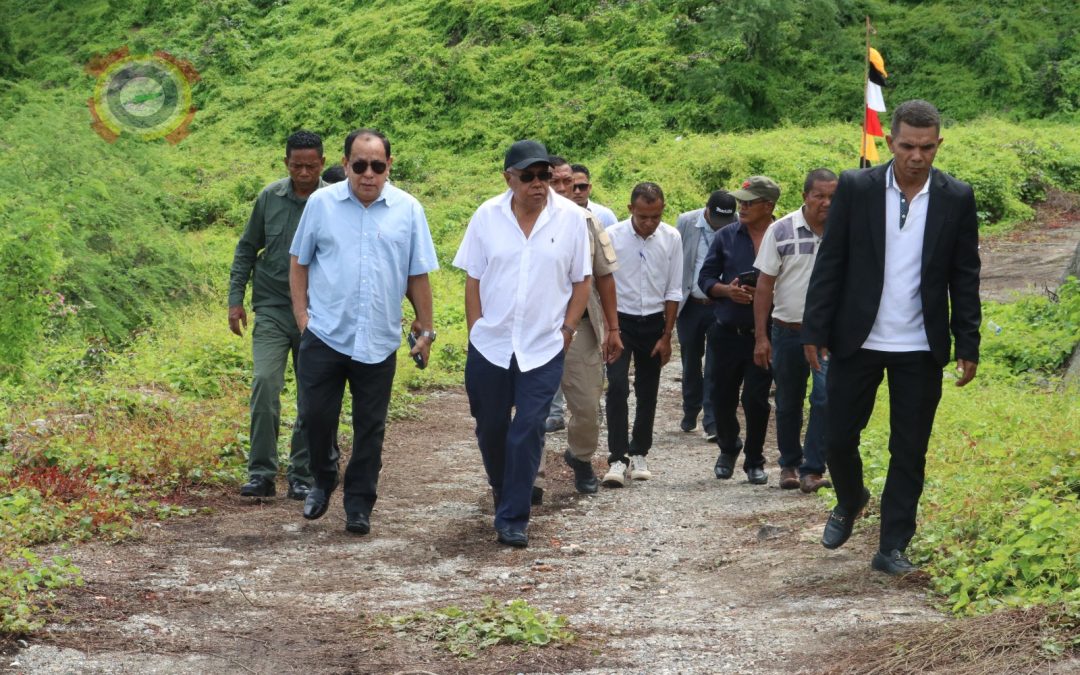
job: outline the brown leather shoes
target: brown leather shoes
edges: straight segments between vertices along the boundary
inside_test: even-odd
[[[780,474],[780,485],[781,489],[788,490],[796,489],[800,487],[800,480],[798,474],[797,469],[793,467],[783,467]]]
[[[831,481],[825,478],[820,474],[808,474],[801,477],[798,482],[798,486],[803,493],[811,493],[825,487],[832,487]]]

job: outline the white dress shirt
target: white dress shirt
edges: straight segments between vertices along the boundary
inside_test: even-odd
[[[618,219],[612,210],[605,206],[588,199],[586,208],[597,217],[605,229],[610,227],[618,223]]]
[[[502,368],[510,368],[512,356],[523,373],[548,363],[563,349],[562,327],[574,284],[592,274],[590,244],[585,210],[549,189],[547,204],[537,219],[529,238],[525,237],[511,208],[512,191],[508,191],[483,203],[471,219],[453,264],[480,282],[481,316],[472,327],[468,340],[488,361]]]
[[[614,273],[618,308],[621,313],[642,316],[663,312],[666,301],[682,301],[681,285],[683,264],[681,237],[675,228],[663,222],[646,240],[639,236],[628,219],[608,229],[620,266]]]

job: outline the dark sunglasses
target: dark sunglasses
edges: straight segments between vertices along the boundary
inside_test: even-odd
[[[758,198],[751,200],[736,200],[739,204],[747,206],[751,206],[759,204],[765,202],[766,200],[762,198]]]
[[[573,191],[578,192],[585,192],[590,187],[590,183],[578,183],[573,185]]]
[[[369,163],[368,160],[360,159],[351,163],[352,171],[357,174],[362,174],[366,172],[369,166],[374,174],[379,175],[385,173],[388,167],[386,162],[379,160],[374,160]]]
[[[522,171],[515,176],[523,183],[530,183],[537,179],[544,182],[549,182],[553,176],[551,170],[544,170],[534,171],[530,170]]]

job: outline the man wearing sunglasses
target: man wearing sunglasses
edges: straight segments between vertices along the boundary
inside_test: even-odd
[[[611,227],[620,222],[612,210],[591,200],[592,187],[589,169],[584,164],[572,164],[571,168],[573,173],[573,180],[570,197],[575,203],[589,211],[597,217],[605,228]]]
[[[774,207],[780,196],[780,188],[770,177],[752,176],[730,194],[738,201],[739,220],[720,229],[714,239],[699,275],[698,285],[713,301],[714,322],[707,336],[707,343],[713,357],[714,376],[712,398],[719,450],[714,472],[717,479],[731,479],[739,452],[744,452],[743,468],[751,484],[763,485],[767,483],[763,450],[770,409],[768,398],[771,381],[771,373],[754,362],[755,328],[753,308],[756,278],[753,265],[766,231],[773,220]],[[741,399],[746,425],[745,446],[742,439],[736,412]]]
[[[230,276],[229,299],[229,325],[232,332],[240,336],[248,325],[243,299],[249,279],[252,286],[251,304],[255,314],[252,341],[254,370],[250,406],[250,424],[249,481],[241,487],[240,494],[245,497],[268,497],[276,494],[275,479],[278,468],[278,437],[280,425],[280,395],[284,387],[285,373],[290,353],[296,370],[300,336],[292,311],[289,290],[289,246],[308,198],[315,190],[326,185],[319,177],[324,164],[322,138],[314,133],[302,129],[288,137],[286,143],[284,163],[289,175],[269,185],[259,194],[246,227],[236,247]],[[312,479],[309,467],[307,445],[300,423],[293,426],[288,474],[288,498],[303,500],[307,496]]]
[[[547,149],[536,140],[516,141],[505,154],[503,176],[508,190],[481,205],[470,221],[453,264],[466,272],[465,307],[470,339],[464,377],[478,443],[495,502],[494,525],[499,543],[515,547],[527,547],[532,489],[541,458],[546,417],[563,372],[564,358],[588,302],[592,270],[586,212],[550,189],[551,169]]]
[[[347,179],[318,192],[308,201],[291,247],[290,281],[294,315],[301,331],[299,385],[304,404],[300,412],[310,448],[314,484],[305,501],[303,516],[315,520],[326,513],[330,496],[339,481],[334,439],[346,381],[352,394],[353,445],[343,484],[346,531],[364,535],[370,530],[370,515],[375,502],[387,412],[396,365],[396,353],[401,343],[402,299],[407,296],[413,305],[420,330],[413,352],[427,362],[434,339],[432,299],[428,273],[439,268],[423,208],[414,197],[387,182],[393,159],[388,138],[379,131],[365,128],[351,132],[345,140],[343,164]]]

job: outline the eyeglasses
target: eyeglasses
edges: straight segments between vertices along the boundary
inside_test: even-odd
[[[374,160],[369,163],[368,160],[360,159],[351,163],[352,171],[357,174],[362,174],[366,172],[369,166],[374,174],[379,175],[385,173],[388,167],[386,162],[379,160]]]
[[[584,192],[588,190],[590,186],[590,183],[578,183],[573,185],[573,192]]]
[[[760,198],[751,200],[736,200],[739,205],[747,206],[751,206],[763,203],[767,200]]]
[[[526,170],[514,175],[523,183],[530,183],[537,179],[543,182],[547,182],[551,180],[553,176],[551,171],[546,169],[537,171]]]

